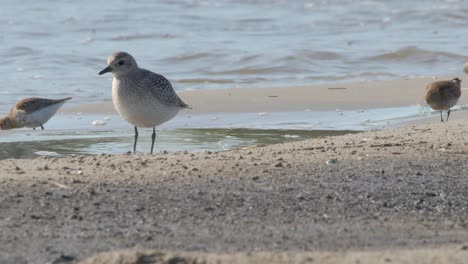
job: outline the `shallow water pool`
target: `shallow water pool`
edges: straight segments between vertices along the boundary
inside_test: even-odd
[[[196,114],[184,113],[158,128],[155,151],[183,151],[196,152],[205,150],[218,151],[259,144],[272,144],[318,137],[331,136],[367,130],[381,129],[403,122],[438,115],[438,112],[431,111],[425,106],[409,106],[405,107],[342,111],[338,109],[334,111],[310,111],[255,113],[226,113]],[[28,158],[43,155],[92,154],[106,153],[111,154],[122,153],[133,149],[133,128],[118,116],[74,113],[75,114],[58,114],[45,125],[46,130],[21,129],[6,131],[0,131],[0,159],[15,158]],[[140,127],[137,151],[149,152],[152,129]],[[456,107],[455,112],[464,108]],[[92,125],[98,123],[102,125]]]

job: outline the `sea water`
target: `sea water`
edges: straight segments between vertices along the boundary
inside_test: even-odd
[[[0,12],[0,112],[5,112],[16,100],[29,96],[56,97],[73,96],[72,104],[110,100],[110,75],[98,76],[98,72],[106,66],[107,57],[114,51],[125,50],[133,54],[140,66],[165,75],[174,85],[177,90],[288,86],[388,79],[454,74],[461,74],[463,63],[468,57],[466,35],[468,23],[468,2],[459,0],[383,0],[379,1],[331,0],[158,0],[119,0],[109,1],[3,0]]]

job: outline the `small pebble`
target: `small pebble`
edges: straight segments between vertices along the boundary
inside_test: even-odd
[[[284,167],[282,163],[280,162],[279,162],[275,164],[274,167],[279,167],[277,168],[281,167]]]

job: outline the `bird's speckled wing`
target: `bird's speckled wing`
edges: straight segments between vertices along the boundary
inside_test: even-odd
[[[15,104],[15,106],[10,110],[12,111],[16,109],[17,110],[22,110],[28,113],[34,112],[48,106],[63,102],[72,98],[70,97],[62,99],[50,99],[40,98],[30,97],[32,98],[27,98],[22,100]]]
[[[144,69],[140,69],[141,76],[139,77],[144,86],[151,87],[151,91],[154,97],[158,99],[162,103],[170,106],[174,106],[182,108],[189,108],[189,106],[182,101],[174,90],[171,84],[165,77],[161,75]]]

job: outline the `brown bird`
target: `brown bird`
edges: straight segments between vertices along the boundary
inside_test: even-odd
[[[0,118],[0,130],[5,130],[26,127],[33,128],[40,127],[44,130],[43,126],[57,111],[66,101],[71,99],[71,97],[66,98],[62,99],[51,99],[37,98],[33,97],[24,99],[16,103],[5,117]]]
[[[455,78],[451,80],[434,81],[430,83],[425,90],[425,101],[431,108],[435,110],[439,110],[441,114],[441,122],[444,122],[442,114],[442,110],[448,110],[446,121],[448,121],[450,114],[450,108],[456,105],[461,95],[461,81],[459,78]]]

